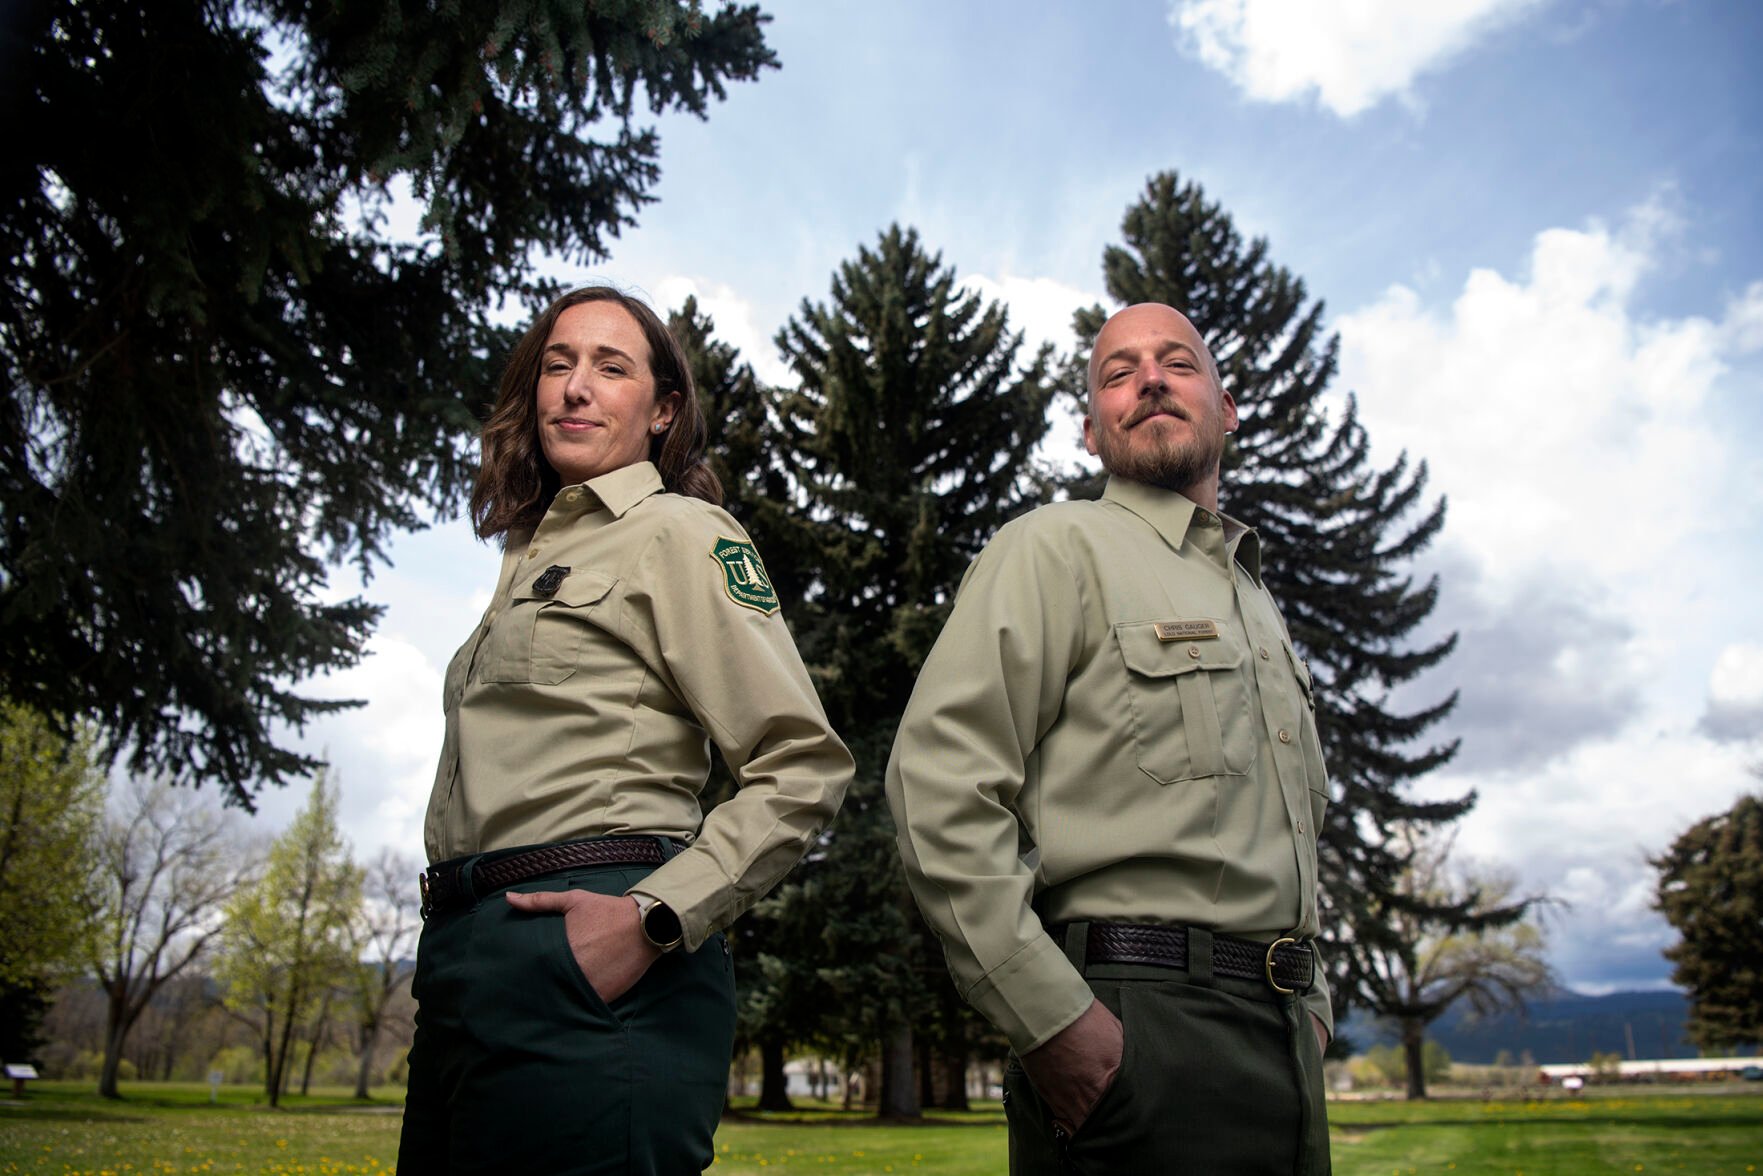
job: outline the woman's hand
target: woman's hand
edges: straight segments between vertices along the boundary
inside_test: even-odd
[[[528,913],[553,913],[563,915],[567,940],[577,963],[595,992],[608,1004],[629,990],[661,953],[641,931],[636,904],[630,897],[600,894],[579,890],[527,892],[506,892],[505,897],[513,908]]]

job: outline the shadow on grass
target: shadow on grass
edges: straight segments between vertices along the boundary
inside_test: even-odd
[[[63,1105],[25,1106],[13,1105],[0,1112],[0,1123],[16,1120],[23,1120],[76,1122],[86,1124],[132,1124],[146,1122],[146,1116],[129,1114],[84,1107],[70,1107]]]
[[[1406,1128],[1430,1129],[1448,1127],[1558,1128],[1565,1125],[1595,1127],[1663,1128],[1687,1130],[1734,1129],[1763,1127],[1763,1113],[1755,1115],[1709,1116],[1648,1116],[1641,1117],[1614,1115],[1585,1116],[1433,1118],[1388,1122],[1343,1121],[1331,1119],[1330,1126],[1338,1131],[1359,1134],[1368,1134]]]
[[[721,1120],[759,1126],[780,1125],[835,1128],[840,1127],[1001,1127],[1006,1122],[1002,1108],[962,1112],[929,1110],[920,1118],[908,1118],[881,1116],[856,1110],[848,1111],[836,1108],[803,1107],[788,1111],[760,1111],[750,1107],[725,1107]]]

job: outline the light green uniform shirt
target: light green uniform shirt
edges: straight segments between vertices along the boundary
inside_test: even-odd
[[[493,598],[478,626],[451,661],[445,680],[446,735],[424,828],[430,861],[522,845],[618,834],[662,834],[691,844],[644,880],[639,890],[666,902],[682,920],[685,947],[693,949],[745,911],[789,870],[838,808],[853,772],[852,757],[830,728],[748,536],[725,511],[694,498],[666,493],[654,465],[642,462],[562,490],[532,535],[511,536]],[[705,815],[698,800],[710,767],[713,740],[741,784],[738,794]]]
[[[1256,535],[1177,494],[1115,478],[1099,502],[1058,502],[1003,527],[967,572],[948,622],[923,668],[894,744],[886,785],[908,879],[922,911],[941,940],[959,990],[1024,1053],[1076,1020],[1093,996],[1031,906],[1049,923],[1082,920],[1194,925],[1263,942],[1318,933],[1316,836],[1329,789],[1315,724],[1311,680],[1261,579]],[[1328,994],[1319,970],[1305,1006],[1332,1026]]]

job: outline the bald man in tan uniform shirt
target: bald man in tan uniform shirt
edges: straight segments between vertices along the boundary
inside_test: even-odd
[[[1085,442],[1111,476],[1102,500],[1049,505],[1003,528],[969,570],[946,628],[925,665],[897,736],[886,784],[909,882],[964,995],[1008,1037],[1017,1058],[1006,1081],[1013,1172],[1326,1173],[1329,1161],[1319,1058],[1333,1019],[1317,955],[1316,836],[1328,799],[1310,678],[1263,583],[1255,532],[1217,512],[1219,458],[1237,412],[1197,331],[1173,309],[1148,303],[1110,319],[1094,346]]]

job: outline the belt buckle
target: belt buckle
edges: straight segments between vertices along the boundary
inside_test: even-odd
[[[425,922],[432,912],[432,908],[428,873],[424,871],[419,873],[419,888],[421,899],[420,916]]]
[[[1293,937],[1282,937],[1269,945],[1265,956],[1264,967],[1267,982],[1273,990],[1282,994],[1293,994],[1297,989],[1281,986],[1274,977],[1274,953],[1281,946],[1297,943]]]

